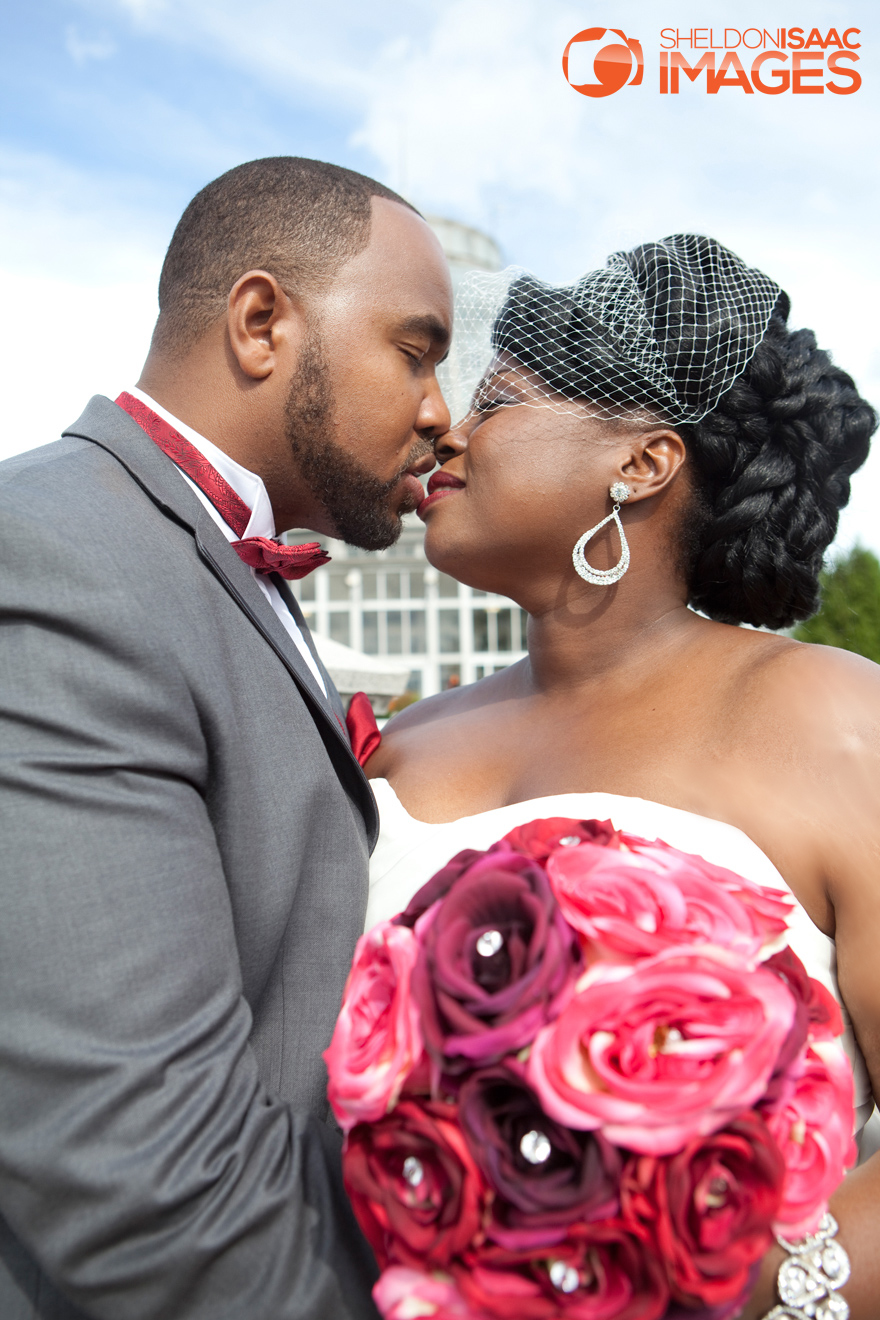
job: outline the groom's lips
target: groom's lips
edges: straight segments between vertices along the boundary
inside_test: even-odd
[[[424,519],[425,513],[438,501],[464,488],[466,483],[451,474],[441,471],[432,474],[427,485],[428,494],[421,502],[416,511],[419,518]]]
[[[401,484],[405,493],[401,512],[408,513],[415,511],[424,499],[424,488],[418,476],[411,472],[407,472],[404,477]]]

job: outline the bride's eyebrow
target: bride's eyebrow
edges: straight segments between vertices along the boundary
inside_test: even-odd
[[[496,373],[486,379],[479,384],[474,395],[475,399],[484,398],[491,394],[501,396],[506,394],[510,397],[518,397],[522,395],[521,383],[511,378],[505,373]]]

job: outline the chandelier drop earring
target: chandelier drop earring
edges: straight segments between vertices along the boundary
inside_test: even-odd
[[[612,484],[609,489],[609,494],[614,504],[612,512],[596,525],[581,536],[574,547],[572,556],[573,566],[582,579],[595,585],[610,585],[619,581],[627,571],[630,563],[630,551],[619,515],[620,505],[628,499],[631,493],[629,486],[623,482],[619,481]],[[619,533],[621,544],[621,555],[616,565],[606,570],[598,570],[591,567],[585,559],[584,549],[588,542],[604,527],[611,521],[615,522]]]

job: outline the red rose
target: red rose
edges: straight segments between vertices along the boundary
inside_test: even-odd
[[[839,1005],[833,996],[821,982],[809,976],[803,964],[790,947],[786,947],[767,959],[764,965],[782,978],[792,993],[798,1006],[802,1006],[810,1040],[832,1040],[843,1034],[844,1026]]]
[[[505,836],[503,841],[515,850],[542,863],[556,850],[589,843],[599,846],[619,847],[620,834],[614,828],[610,821],[601,822],[596,820],[583,821],[570,818],[546,818],[532,821],[517,827]]]
[[[774,972],[789,989],[795,1004],[794,1021],[777,1059],[772,1076],[761,1102],[764,1114],[776,1111],[788,1103],[804,1067],[805,1048],[809,1042],[830,1042],[843,1033],[844,1028],[839,1005],[827,989],[817,980],[809,976],[803,964],[789,946],[765,960],[764,967]]]
[[[377,1122],[357,1125],[348,1137],[343,1158],[345,1184],[360,1224],[382,1268],[393,1262],[421,1269],[445,1266],[480,1235],[486,1211],[484,1184],[459,1127],[455,1105],[402,1099],[390,1115]]]
[[[509,1251],[488,1244],[451,1267],[460,1292],[474,1309],[509,1320],[658,1320],[666,1310],[669,1292],[661,1262],[655,1257],[649,1237],[642,1228],[614,1219],[572,1226],[564,1241],[542,1253]]]
[[[785,1170],[782,1154],[761,1117],[749,1110],[712,1136],[695,1138],[678,1154],[664,1158],[636,1155],[625,1168],[621,1186],[624,1219],[647,1228],[666,1267],[673,1296],[685,1303],[713,1306],[737,1298],[748,1287],[750,1266],[764,1255],[773,1243],[772,1225],[779,1206]]]

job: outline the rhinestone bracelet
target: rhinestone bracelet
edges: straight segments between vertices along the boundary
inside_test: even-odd
[[[831,1213],[826,1213],[816,1233],[794,1243],[777,1236],[778,1243],[788,1254],[779,1269],[776,1288],[781,1302],[765,1315],[764,1320],[848,1320],[850,1312],[846,1300],[836,1291],[846,1284],[850,1276],[850,1262],[846,1252],[834,1239],[839,1226]]]

